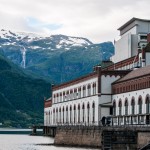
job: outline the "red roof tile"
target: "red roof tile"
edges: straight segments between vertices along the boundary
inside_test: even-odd
[[[148,66],[134,70],[132,71],[122,78],[116,81],[115,83],[123,82],[124,81],[129,80],[143,76],[148,75],[149,74],[150,76],[150,65]]]

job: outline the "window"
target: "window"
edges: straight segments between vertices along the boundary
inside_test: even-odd
[[[122,115],[122,103],[120,99],[119,104],[119,115]]]
[[[113,115],[116,116],[116,102],[114,100],[113,105]]]
[[[131,114],[134,115],[135,113],[135,103],[134,98],[132,98],[131,103]]]
[[[69,99],[69,91],[67,91],[66,97],[66,101],[70,100]]]
[[[57,94],[57,98],[56,103],[60,102],[59,101],[59,94]]]
[[[68,123],[68,105],[66,108],[66,123]]]
[[[49,123],[50,125],[50,120],[51,116],[50,115],[50,110],[49,113]]]
[[[59,121],[61,124],[61,108],[59,108]]]
[[[70,93],[70,98],[68,99],[72,100],[73,98],[73,90],[71,90]]]
[[[62,102],[62,93],[60,93],[60,102]]]
[[[126,98],[125,103],[125,115],[128,115],[128,100]]]
[[[56,123],[58,123],[58,107],[56,110]]]
[[[78,123],[80,123],[80,105],[78,105]]]
[[[74,99],[77,99],[77,89],[74,89]]]
[[[63,92],[63,101],[65,101],[65,92]]]
[[[97,94],[96,93],[96,83],[94,83],[93,86],[93,95]]]
[[[84,103],[82,106],[82,121],[84,122],[85,110]]]
[[[55,109],[53,109],[53,124],[55,124]]]
[[[142,114],[142,98],[140,97],[138,102],[139,108],[139,114]]]
[[[63,108],[63,125],[64,123],[64,106]]]
[[[76,122],[76,106],[74,104],[74,125]]]
[[[53,103],[56,103],[56,97],[54,93],[54,99]]]
[[[149,96],[147,96],[146,99],[146,112],[147,114],[150,113],[150,105]]]
[[[88,88],[88,96],[92,95],[91,94],[91,85],[89,83]]]
[[[89,124],[90,118],[90,106],[88,102],[87,107],[87,121]]]
[[[92,116],[92,122],[95,123],[95,103],[92,104],[92,110],[93,108],[92,112],[93,116],[92,114],[93,118]]]
[[[70,105],[70,123],[72,123],[72,107]]]
[[[84,85],[83,90],[83,97],[87,96],[86,95],[86,87]]]
[[[78,98],[81,98],[81,88],[78,88]]]

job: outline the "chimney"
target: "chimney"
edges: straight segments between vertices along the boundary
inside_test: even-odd
[[[93,72],[100,72],[101,70],[101,66],[94,66],[93,70],[95,71]]]

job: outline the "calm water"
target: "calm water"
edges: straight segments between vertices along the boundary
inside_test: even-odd
[[[30,136],[27,134],[4,134],[1,132],[0,137],[0,150],[85,150],[88,148],[83,148],[67,147],[59,147],[48,145],[50,146],[40,145],[36,145],[39,144],[49,144],[54,142],[54,139],[49,137],[37,136]],[[93,149],[88,149],[91,150]],[[1,131],[2,131],[1,129],[0,132]]]

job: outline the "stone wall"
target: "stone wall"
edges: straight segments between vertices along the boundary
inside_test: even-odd
[[[119,149],[124,150],[129,149],[133,150],[141,148],[146,145],[150,142],[150,128],[137,128],[133,127],[125,128],[124,127],[120,128],[107,127],[103,128],[92,128],[86,127],[82,128],[72,127],[57,127],[54,143],[56,145],[76,146],[83,147],[83,146],[88,147],[97,147],[101,148],[105,146],[101,144],[105,142],[104,141],[104,139],[102,135],[104,134],[104,131],[113,132],[120,132],[124,131],[126,133],[123,135],[126,135],[130,133],[130,132],[136,135],[135,138],[135,143],[131,144],[130,143],[122,144],[120,142],[115,144],[115,141],[112,141],[112,145],[111,145],[113,149]],[[123,141],[127,138],[129,141],[128,137],[122,137],[121,138],[120,135],[116,136],[117,141]],[[114,139],[113,137],[112,139]]]
[[[81,146],[90,147],[101,147],[101,130],[95,129],[80,129],[72,128],[68,129],[68,128],[66,129],[58,128],[56,134],[54,142],[55,145],[62,145],[75,146],[79,146],[83,147]]]
[[[138,148],[140,148],[144,146],[149,143],[150,143],[150,131],[146,132],[148,131],[143,132],[139,131],[138,134],[138,136],[137,141],[138,139],[137,144]]]

